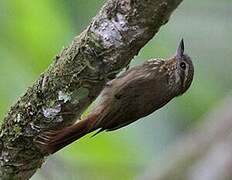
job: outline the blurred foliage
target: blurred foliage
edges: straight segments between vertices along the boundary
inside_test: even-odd
[[[85,179],[124,179],[131,179],[142,173],[155,159],[168,149],[168,145],[173,141],[184,131],[200,121],[200,117],[209,111],[212,107],[217,106],[219,100],[225,96],[231,94],[232,82],[231,44],[232,38],[231,34],[232,30],[232,1],[226,0],[219,1],[215,0],[195,1],[185,1],[176,11],[167,25],[141,50],[139,54],[131,64],[140,64],[143,60],[155,57],[167,57],[173,55],[179,40],[183,37],[186,43],[186,52],[193,57],[195,68],[195,75],[194,82],[190,90],[182,98],[177,98],[157,112],[127,127],[113,133],[103,133],[93,138],[89,136],[83,138],[79,141],[74,143],[55,155],[32,179],[36,180],[49,179]],[[9,108],[25,90],[46,68],[52,61],[53,57],[77,35],[83,30],[101,7],[104,1],[76,0],[42,0],[38,1],[18,0],[3,1],[0,4],[0,98],[1,102],[0,111],[0,118],[3,119],[4,115]]]

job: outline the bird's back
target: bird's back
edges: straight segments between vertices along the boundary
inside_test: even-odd
[[[99,116],[98,128],[102,128],[104,130],[114,130],[129,124],[135,121],[140,118],[145,116],[153,112],[161,107],[167,103],[171,100],[172,96],[168,89],[167,84],[167,74],[161,76],[157,73],[159,73],[159,69],[155,69],[152,71],[148,71],[149,73],[144,72],[144,65],[130,70],[124,74],[120,77],[108,83],[108,86],[104,90],[101,95],[102,99],[101,103],[97,107],[101,106],[105,108],[106,106],[102,104],[109,104],[107,106],[104,110],[100,117]],[[124,85],[119,83],[124,81]],[[152,68],[150,65],[147,67]],[[118,85],[121,88],[117,88]],[[122,81],[122,77],[124,80]]]

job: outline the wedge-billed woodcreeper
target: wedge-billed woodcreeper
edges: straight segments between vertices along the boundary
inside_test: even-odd
[[[192,82],[194,73],[194,68],[190,57],[186,54],[184,54],[184,41],[182,39],[177,49],[175,56],[166,60],[160,58],[148,60],[144,64],[131,68],[106,84],[100,95],[100,101],[87,117],[86,119],[81,120],[70,126],[60,130],[41,133],[35,140],[35,141],[44,152],[51,154],[56,152],[65,146],[93,131],[100,130],[96,133],[103,131],[110,131],[118,129],[152,113],[166,104],[175,97],[183,94],[190,86]]]

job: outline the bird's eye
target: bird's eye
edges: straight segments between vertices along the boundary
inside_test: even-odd
[[[181,61],[180,66],[184,71],[186,68],[186,63],[182,62]]]

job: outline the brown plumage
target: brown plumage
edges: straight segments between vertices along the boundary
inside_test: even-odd
[[[127,125],[141,118],[150,114],[165,105],[173,98],[182,94],[190,87],[193,77],[194,70],[192,62],[189,56],[184,53],[184,42],[182,40],[177,50],[177,53],[174,57],[167,60],[157,59],[150,60],[141,65],[132,68],[122,74],[108,83],[102,91],[100,95],[100,101],[86,119],[77,122],[71,126],[58,131],[48,132],[43,133],[35,140],[40,147],[44,151],[49,154],[54,153],[62,148],[92,131],[99,130],[98,132],[104,131],[112,131]]]

